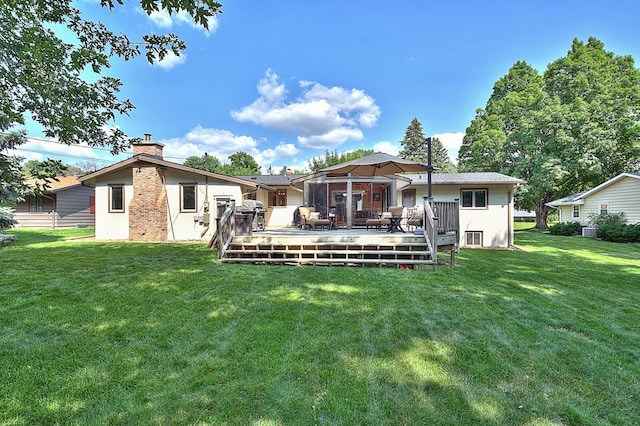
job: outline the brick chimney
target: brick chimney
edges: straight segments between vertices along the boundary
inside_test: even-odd
[[[132,172],[133,195],[129,207],[129,239],[133,241],[166,241],[168,237],[168,227],[167,198],[164,186],[164,170],[151,163],[142,160],[133,165]],[[145,140],[133,145],[133,155],[143,154],[163,160],[163,144],[152,141],[150,134],[145,134]]]
[[[133,144],[133,155],[143,154],[155,157],[159,159],[163,159],[163,150],[164,144],[157,142],[151,140],[151,134],[146,132],[144,140]]]

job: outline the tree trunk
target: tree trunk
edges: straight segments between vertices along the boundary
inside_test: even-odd
[[[545,230],[548,228],[547,221],[549,213],[550,208],[546,204],[545,202],[539,203],[541,202],[534,202],[534,208],[536,216],[536,229]]]

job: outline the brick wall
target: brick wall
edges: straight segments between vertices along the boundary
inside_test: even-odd
[[[160,143],[148,140],[149,141],[143,141],[136,143],[132,145],[133,149],[133,155],[144,154],[150,155],[162,159],[163,157],[163,149],[164,145]]]
[[[167,241],[168,229],[167,224],[168,220],[167,211],[167,199],[162,180],[162,171],[157,169],[155,165],[143,165],[139,166],[134,166],[132,170],[133,180],[133,197],[129,206],[129,239],[132,241]]]

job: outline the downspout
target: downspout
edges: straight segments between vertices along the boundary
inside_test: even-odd
[[[163,186],[165,191],[165,195],[167,199],[167,208],[169,216],[169,222],[171,229],[173,241],[175,241],[175,235],[170,207],[169,202],[164,173],[162,169],[158,168],[157,169],[160,173],[162,180]]]
[[[203,208],[203,214],[208,214],[210,209],[209,207],[210,205],[209,201],[208,186],[208,176],[205,175],[205,200]],[[209,219],[205,227],[201,233],[200,234],[200,238],[202,238],[206,233],[209,229],[211,218],[210,220],[210,216]],[[205,153],[206,164],[207,170],[208,168],[208,155],[209,154]]]
[[[508,247],[513,246],[515,242],[514,239],[514,235],[513,222],[514,218],[513,211],[513,190],[508,192],[508,221],[507,219],[508,227]]]
[[[42,197],[48,199],[50,199],[52,202],[53,207],[52,214],[53,212],[52,219],[52,229],[56,229],[56,213],[57,207],[56,198],[55,198],[42,194]]]

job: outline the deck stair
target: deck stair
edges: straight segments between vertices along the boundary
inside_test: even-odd
[[[364,266],[387,267],[416,268],[435,267],[436,262],[432,259],[424,237],[410,234],[401,234],[373,233],[362,235],[334,235],[317,231],[317,235],[281,236],[255,234],[251,236],[236,236],[224,253],[223,262],[270,264],[346,266]]]

